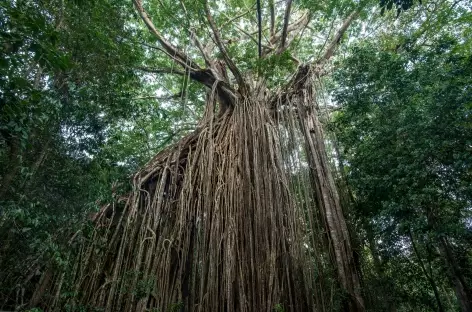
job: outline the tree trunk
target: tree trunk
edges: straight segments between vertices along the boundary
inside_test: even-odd
[[[449,277],[454,287],[459,306],[460,306],[461,312],[472,312],[472,294],[471,290],[464,279],[459,266],[457,262],[449,244],[445,237],[441,237],[439,240],[441,245],[440,250],[445,262],[448,272]]]
[[[463,277],[462,270],[457,262],[456,258],[446,236],[440,235],[437,240],[438,248],[447,269],[447,274],[456,294],[459,306],[462,312],[472,312],[472,291]],[[441,209],[438,205],[433,205],[424,210],[427,217],[428,223],[433,229],[437,229],[438,220],[433,212],[438,211]]]
[[[287,311],[329,311],[333,308],[327,298],[320,299],[324,291],[330,297],[330,288],[323,284],[323,266],[313,268],[313,260],[306,251],[318,249],[312,241],[317,238],[317,233],[308,233],[304,227],[302,213],[291,192],[279,144],[279,137],[267,107],[266,93],[255,89],[252,98],[241,98],[232,109],[228,109],[221,117],[215,116],[215,97],[210,96],[207,112],[201,128],[174,146],[160,153],[135,176],[135,190],[129,197],[123,214],[116,229],[110,228],[105,237],[107,244],[104,254],[94,245],[103,239],[98,229],[91,245],[85,248],[74,281],[75,291],[81,295],[76,303],[104,308],[108,311],[144,311],[150,307],[165,311],[178,306],[190,311],[269,311],[279,304]],[[152,285],[149,291],[136,292],[149,281]],[[313,240],[306,240],[307,235],[313,235]]]
[[[0,199],[4,199],[9,192],[12,185],[18,172],[21,158],[21,151],[20,140],[18,137],[14,137],[11,139],[11,143],[9,155],[9,168],[6,172],[2,179],[0,189]]]
[[[432,289],[437,303],[438,309],[438,311],[443,312],[445,311],[442,303],[436,283],[433,277],[429,274],[428,273],[425,266],[424,265],[423,261],[415,242],[411,231],[410,229],[408,233],[412,244],[413,250],[415,254],[418,259],[418,262],[423,273],[425,277],[431,286]]]
[[[341,296],[334,290],[332,281],[336,280],[346,295],[345,311],[365,311],[349,234],[327,158],[321,126],[317,118],[313,101],[286,103],[292,112],[297,111],[299,124],[284,124],[274,119],[270,94],[263,83],[256,84],[250,94],[240,93],[234,103],[216,115],[218,85],[216,81],[208,98],[205,115],[196,131],[154,157],[134,178],[134,190],[128,197],[122,214],[118,221],[99,217],[90,245],[84,246],[77,268],[73,273],[73,292],[80,294],[71,304],[101,307],[108,311],[143,311],[154,308],[164,311],[180,306],[190,311],[207,311],[244,312],[269,311],[280,305],[286,311],[332,311]],[[309,161],[313,183],[307,183],[298,195],[293,187],[292,179],[307,170],[301,167],[287,169],[294,155],[282,150],[286,131],[296,133],[297,138],[306,142],[306,159],[298,159],[298,163]],[[321,249],[323,237],[313,226],[315,215],[322,215],[330,242],[329,248]],[[309,198],[301,201],[298,197],[316,195],[317,206]],[[307,82],[300,92],[312,92],[311,85]],[[65,303],[51,302],[48,308],[62,307]],[[332,261],[337,270],[337,276],[330,276]],[[150,289],[137,292],[150,282]],[[103,241],[107,242],[106,247],[96,248]]]

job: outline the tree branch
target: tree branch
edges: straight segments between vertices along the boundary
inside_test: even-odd
[[[287,0],[286,10],[285,11],[284,18],[284,22],[282,32],[281,42],[280,44],[279,51],[281,51],[284,49],[287,36],[288,32],[288,27],[289,23],[292,0]]]
[[[186,68],[190,67],[191,69],[195,70],[202,69],[194,62],[183,52],[179,50],[163,37],[161,33],[157,30],[153,23],[148,16],[147,12],[143,8],[141,0],[133,0],[134,5],[140,16],[143,21],[150,31],[156,38],[163,48],[169,55],[172,59],[176,61],[181,65]]]
[[[257,4],[257,10],[258,28],[258,57],[261,58],[262,56],[262,24],[261,7],[260,0],[256,0]]]
[[[167,69],[154,69],[145,67],[141,67],[138,69],[145,71],[158,74],[165,73],[169,73],[181,75],[189,75],[190,78],[210,88],[212,87],[215,81],[219,79],[212,68],[207,55],[204,53],[205,60],[210,69],[202,69],[198,64],[193,61],[183,52],[179,50],[162,36],[162,34],[158,31],[142,6],[142,0],[133,0],[133,3],[140,16],[150,31],[157,39],[163,49],[162,51],[168,55],[173,60],[177,62],[186,70],[182,71]],[[235,95],[234,91],[229,84],[223,81],[218,84],[218,94],[221,101],[227,105],[232,105],[236,96]],[[226,62],[230,61],[233,68],[230,67],[241,86],[244,88],[242,77],[235,66],[227,56]],[[197,45],[201,51],[204,51],[199,42]],[[212,28],[216,29],[213,20]],[[219,35],[217,32],[215,35],[219,40]],[[226,52],[220,41],[221,47]],[[207,2],[205,7],[208,7]]]
[[[309,20],[308,16],[310,15],[306,13],[305,13],[296,21],[289,25],[288,24],[287,31],[287,35],[291,32],[295,30],[297,30],[307,25]],[[282,34],[280,31],[276,33],[270,38],[270,42],[273,46],[274,45],[280,40],[281,40]]]
[[[212,63],[210,57],[203,47],[196,34],[193,27],[191,25],[191,21],[187,10],[183,1],[184,0],[180,0],[181,5],[185,13],[186,18],[188,23],[190,37],[201,53],[208,68],[212,69]],[[215,74],[216,73],[212,70],[213,74]],[[214,76],[217,77],[217,75]]]
[[[343,23],[340,29],[339,29],[330,43],[327,49],[321,58],[315,63],[320,64],[321,64],[327,61],[333,56],[336,49],[339,45],[341,38],[344,34],[353,21],[359,14],[359,10],[354,10],[346,19]]]
[[[236,17],[231,18],[227,21],[222,24],[221,27],[222,28],[228,25],[233,23],[236,20],[248,14],[253,10],[254,6],[253,4],[247,11],[241,13],[241,14],[234,16]]]
[[[138,69],[145,72],[159,74],[171,74],[182,75],[182,76],[186,74],[184,71],[178,70],[171,68],[153,68],[141,66],[136,68]]]
[[[281,87],[280,92],[269,100],[269,109],[276,109],[279,102],[283,102],[292,95],[300,92],[300,87],[303,87],[309,77],[313,74],[320,77],[330,73],[322,67],[333,55],[336,48],[339,44],[341,38],[351,24],[354,19],[358,16],[360,9],[353,12],[347,17],[329,45],[328,48],[322,57],[313,63],[303,64],[298,67],[297,71],[285,85]]]
[[[287,35],[292,32],[297,31],[297,32],[307,27],[310,20],[310,16],[307,12],[306,13],[302,15],[302,17],[287,27]],[[271,37],[270,42],[271,45],[275,45],[279,40],[281,40],[282,35],[280,32],[275,34],[275,35]],[[281,50],[280,46],[275,53],[279,54],[285,51],[291,43],[293,40],[283,45],[285,46]],[[264,51],[263,56],[265,56],[272,52],[275,48],[274,47],[270,47]]]
[[[211,68],[212,64],[210,57],[198,39],[194,31],[192,30],[190,30],[191,36],[191,38],[194,42],[197,47],[201,53],[207,66],[207,67]]]
[[[273,37],[275,34],[275,13],[274,0],[269,0],[270,21],[270,37]]]
[[[218,29],[211,15],[209,7],[207,0],[204,0],[204,7],[207,19],[210,25],[211,31],[212,29],[214,39],[222,55],[225,62],[233,74],[239,86],[242,91],[248,91],[245,83],[239,70],[229,56],[225,47],[222,42],[220,34]]]
[[[249,33],[243,29],[236,25],[233,26],[238,29],[240,31],[251,40],[258,44],[258,40],[256,38],[255,39],[251,33]],[[262,47],[265,49],[274,50],[271,47],[263,44],[261,44],[261,48]],[[232,39],[233,42],[238,40],[242,40],[245,38],[241,38],[237,39]]]
[[[141,96],[133,98],[133,100],[144,100],[148,99],[163,100],[172,100],[182,98],[185,94],[186,93],[185,90],[183,90],[177,93],[165,96],[159,96],[153,95],[145,96]]]
[[[328,43],[330,37],[333,29],[334,28],[335,18],[333,18],[328,34],[325,39],[323,44],[316,58],[319,58],[325,47]]]
[[[305,14],[300,20],[302,21],[297,28],[294,29],[290,32],[294,32],[294,33],[290,40],[288,40],[284,47],[279,51],[278,52],[279,54],[282,53],[291,46],[292,42],[295,41],[296,37],[300,34],[300,36],[303,36],[303,34],[310,20],[310,16],[309,14]]]

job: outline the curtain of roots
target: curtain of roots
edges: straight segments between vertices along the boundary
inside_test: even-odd
[[[333,258],[323,214],[318,208],[316,186],[311,175],[302,115],[308,111],[317,112],[315,89],[306,89],[278,101],[275,109],[269,107],[268,92],[260,85],[251,91],[251,97],[243,97],[221,116],[215,113],[215,88],[208,98],[206,113],[197,130],[173,146],[156,155],[134,178],[134,191],[119,201],[109,204],[112,215],[102,214],[97,221],[92,236],[81,248],[72,271],[45,278],[49,279],[37,288],[50,294],[40,299],[49,310],[62,310],[65,305],[77,308],[100,308],[106,311],[272,311],[278,307],[284,311],[332,311],[339,304]]]

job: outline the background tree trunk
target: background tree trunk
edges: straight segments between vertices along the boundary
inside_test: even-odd
[[[454,288],[459,305],[462,312],[468,312],[472,311],[472,294],[470,289],[465,281],[462,273],[453,254],[450,246],[448,242],[445,237],[441,237],[440,240],[441,247],[440,250],[444,259],[446,266],[448,270],[448,274],[454,287]]]
[[[9,154],[9,164],[8,168],[1,181],[0,194],[0,199],[4,198],[10,191],[11,186],[16,177],[20,167],[21,159],[21,143],[19,138],[15,136],[16,137],[12,137],[11,142]]]

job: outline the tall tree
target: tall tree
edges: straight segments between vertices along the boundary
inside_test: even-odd
[[[179,94],[185,94],[193,82],[205,87],[203,115],[195,131],[157,155],[133,177],[134,188],[128,195],[104,207],[96,219],[96,227],[89,244],[85,244],[71,273],[69,289],[73,295],[64,301],[59,295],[65,286],[64,273],[57,272],[40,284],[34,297],[37,303],[51,294],[42,304],[49,309],[69,305],[76,307],[101,307],[107,310],[164,310],[180,308],[191,311],[246,311],[269,310],[277,307],[291,311],[330,310],[342,307],[350,311],[361,311],[365,309],[350,235],[326,152],[322,126],[318,116],[319,82],[346,31],[362,9],[355,3],[343,2],[336,8],[328,4],[319,5],[308,2],[273,2],[260,10],[262,21],[257,19],[255,7],[245,1],[229,1],[225,3],[210,3],[206,1],[170,3],[166,1],[147,3],[134,0],[133,5],[155,44],[144,43],[157,57],[138,69],[149,74],[178,76],[181,80]],[[315,34],[320,15],[339,23],[339,28],[320,43],[322,50],[318,57],[312,56],[313,42],[300,39]],[[253,34],[259,34],[262,40],[257,40]]]
[[[470,109],[471,54],[460,41],[444,34],[431,40],[426,44],[391,50],[368,44],[358,45],[335,76],[340,86],[336,92],[336,98],[341,104],[341,109],[336,116],[337,136],[344,148],[349,180],[358,201],[356,211],[365,231],[379,276],[398,279],[397,274],[414,274],[428,286],[419,287],[421,295],[399,296],[404,301],[420,301],[416,305],[420,309],[434,302],[433,310],[446,311],[449,292],[443,289],[450,287],[454,290],[461,311],[470,311],[472,302],[470,266],[470,205],[471,199],[470,184],[471,180],[470,135]],[[406,291],[404,285],[394,283],[398,292]],[[417,285],[407,285],[411,288],[419,289]],[[419,269],[414,270],[410,267],[412,263]]]

